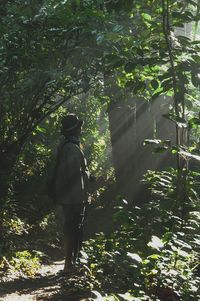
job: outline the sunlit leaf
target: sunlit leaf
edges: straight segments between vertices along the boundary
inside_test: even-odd
[[[156,259],[155,260],[161,257],[160,256],[159,254],[153,254],[149,256],[148,257],[148,258],[152,259]]]
[[[82,250],[80,251],[82,258],[87,259],[88,259],[88,256],[86,252]]]
[[[143,262],[142,261],[141,257],[137,254],[136,253],[132,253],[128,252],[127,255],[127,256],[136,261],[139,263]]]
[[[183,257],[187,257],[190,255],[188,253],[182,250],[178,249],[177,252],[178,255]]]
[[[129,293],[128,292],[124,294],[117,294],[122,298],[124,299],[122,300],[131,301],[140,301],[141,299],[134,297]]]
[[[92,292],[97,298],[94,300],[99,301],[103,300],[103,296],[97,291],[92,291]]]
[[[145,139],[143,144],[145,145],[148,144],[159,144],[163,141],[162,140],[158,139]]]
[[[160,251],[160,249],[164,247],[164,244],[161,239],[156,236],[152,236],[152,240],[147,244],[148,246],[159,251]]]
[[[179,150],[178,153],[184,157],[188,158],[192,158],[198,161],[200,161],[200,156],[199,155],[195,155],[183,150]]]
[[[36,129],[37,132],[45,133],[46,131],[46,129],[39,126],[37,126]]]

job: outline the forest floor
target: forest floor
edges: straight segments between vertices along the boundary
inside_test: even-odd
[[[64,261],[55,261],[49,265],[42,265],[40,269],[37,273],[34,278],[25,278],[21,277],[6,281],[1,284],[0,293],[0,301],[43,301],[47,300],[54,301],[84,301],[89,300],[90,292],[84,292],[79,290],[78,284],[85,281],[85,274],[80,269],[75,272],[70,274],[67,276],[62,276],[60,272],[62,271],[63,267]]]
[[[46,264],[42,264],[40,268],[34,276],[35,277],[25,277],[15,273],[12,273],[2,277],[0,285],[0,301],[43,301],[47,300],[54,301],[85,301],[90,300],[91,294],[91,290],[87,275],[87,271],[79,266],[74,272],[66,276],[61,275],[64,264],[62,252],[62,248],[57,248],[53,254],[51,250],[48,262]],[[112,231],[113,227],[112,220],[112,216],[113,208],[94,207],[87,213],[87,223],[85,231],[85,240],[94,237],[95,233],[103,232],[106,233]]]

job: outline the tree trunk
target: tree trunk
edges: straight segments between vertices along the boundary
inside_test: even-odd
[[[169,151],[162,153],[152,153],[152,146],[148,145],[144,147],[144,139],[159,139],[163,140],[167,139],[173,142],[175,138],[174,133],[174,127],[173,123],[162,116],[168,109],[170,99],[159,98],[151,105],[141,99],[131,98],[128,100],[122,100],[111,104],[108,111],[110,131],[112,148],[113,160],[116,176],[118,191],[116,192],[134,203],[140,203],[141,201],[145,201],[148,196],[141,181],[144,175],[149,169],[154,170],[161,170],[168,166],[174,165],[174,158]]]

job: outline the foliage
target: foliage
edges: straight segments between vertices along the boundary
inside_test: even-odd
[[[173,51],[173,62],[179,86],[177,88],[181,89],[180,85],[183,85],[188,90],[178,91],[187,94],[189,98],[189,90],[199,86],[191,81],[191,76],[196,77],[198,73],[198,63],[199,41],[192,40],[192,32],[185,36],[181,30],[186,24],[194,22],[198,17],[191,13],[191,10],[195,11],[196,6],[195,2],[190,3],[186,1],[185,7],[183,7],[181,1],[138,1],[129,12],[129,21],[128,26],[123,26],[112,41],[117,42],[118,48],[113,42],[113,58],[120,60],[121,65],[117,66],[113,65],[117,71],[118,79],[120,86],[127,87],[135,94],[145,96],[149,99],[154,98],[161,94],[171,94],[173,87],[173,69],[170,62],[170,55],[169,50]],[[167,28],[168,32],[168,37],[171,49],[168,48],[168,42],[165,35],[165,25],[166,9],[169,9],[168,14],[170,28]],[[109,57],[111,65],[113,59]],[[169,7],[164,7],[168,4]],[[140,34],[137,33],[140,29]],[[179,95],[180,98],[184,95]]]
[[[103,177],[101,185],[110,177],[111,160],[110,159],[111,151],[109,147],[109,137],[107,117],[98,100],[90,96],[86,96],[84,100],[76,98],[72,98],[66,105],[61,107],[56,113],[52,114],[43,122],[38,130],[34,131],[31,137],[21,153],[19,160],[15,167],[15,178],[13,181],[13,198],[12,202],[15,206],[18,214],[21,218],[25,218],[30,223],[35,223],[43,218],[54,206],[47,196],[46,185],[47,179],[55,163],[56,157],[56,151],[60,138],[60,123],[62,116],[69,112],[74,112],[84,120],[84,127],[81,142],[88,161],[90,171],[98,178]],[[86,111],[88,114],[82,113]]]
[[[91,300],[97,300],[101,296],[106,300],[194,300],[199,296],[199,287],[200,281],[199,274],[199,216],[198,212],[199,208],[199,198],[194,190],[198,185],[199,175],[191,173],[188,177],[188,198],[183,209],[182,203],[178,203],[174,192],[176,188],[175,183],[177,179],[177,172],[172,170],[169,172],[150,172],[145,176],[152,191],[152,200],[140,207],[135,207],[129,211],[122,208],[117,210],[114,216],[121,225],[117,231],[109,236],[99,235],[85,244],[85,250],[88,256],[88,266],[93,276],[99,282],[95,287],[97,297]]]
[[[12,213],[5,215],[3,227],[6,232],[5,239],[5,243],[1,245],[0,254],[0,276],[8,276],[11,274],[19,275],[33,278],[40,268],[43,263],[49,264],[51,252],[56,253],[60,247],[60,241],[62,237],[61,232],[61,226],[60,224],[62,217],[59,211],[47,215],[39,222],[33,224],[35,225],[29,225],[15,215],[14,217]],[[12,215],[12,219],[8,218]]]
[[[28,251],[24,251],[22,252],[18,252],[16,253],[14,258],[12,258],[11,262],[10,262],[15,271],[20,271],[26,275],[30,276],[34,276],[38,269],[40,265],[40,260],[37,255],[33,255]]]
[[[109,37],[105,37],[105,43],[112,41],[112,55],[108,53],[108,62],[106,71],[108,72],[107,89],[110,97],[112,101],[116,101],[117,95],[121,98],[126,96],[128,90],[132,94],[145,98],[149,102],[153,102],[159,95],[172,97],[172,102],[168,112],[165,117],[175,123],[176,127],[176,143],[175,147],[188,148],[190,129],[197,127],[199,123],[198,110],[189,110],[198,103],[199,90],[199,43],[198,36],[193,34],[193,24],[198,24],[199,16],[198,9],[199,5],[199,1],[185,1],[184,6],[182,1],[173,1],[163,0],[161,1],[135,1],[131,7],[124,25],[119,17],[120,26],[118,31],[109,41]],[[177,152],[177,166],[182,168],[182,163]],[[120,9],[120,17],[126,14],[123,10],[116,5],[117,13]],[[115,77],[108,71],[112,69]],[[165,145],[161,150],[168,149]]]
[[[189,99],[185,103],[190,103],[191,90],[198,86],[198,42],[182,36],[176,36],[174,26],[182,26],[184,22],[198,22],[199,16],[189,12],[191,8],[195,11],[196,3],[187,0],[184,8],[180,1],[169,1],[169,7],[170,29],[166,37],[163,27],[164,6],[160,6],[167,1],[134,1],[126,1],[122,4],[118,1],[100,2],[90,1],[77,2],[69,1],[43,1],[39,3],[37,1],[21,3],[17,1],[5,1],[1,4],[2,8],[1,30],[2,34],[1,43],[2,68],[3,72],[1,82],[1,96],[4,101],[1,104],[1,144],[0,149],[1,159],[3,163],[1,185],[2,199],[5,203],[3,191],[6,191],[10,174],[22,148],[32,131],[41,131],[39,124],[65,101],[78,94],[89,91],[93,93],[97,92],[101,95],[100,99],[107,103],[107,98],[102,97],[103,89],[110,85],[110,92],[108,96],[115,96],[120,87],[129,91],[133,94],[141,95],[151,99],[161,94],[167,94],[171,95],[173,86],[173,74],[174,70],[170,64],[168,41],[170,41],[173,53],[175,73],[178,84],[176,94],[184,92]],[[175,122],[179,116],[175,116]],[[110,81],[110,77],[115,79]],[[121,93],[117,93],[119,98]]]
[[[15,141],[22,143],[26,135],[36,128],[39,123],[62,103],[64,98],[65,100],[75,94],[79,94],[82,90],[87,91],[86,84],[89,88],[89,76],[91,77],[93,72],[89,67],[92,63],[94,57],[87,55],[87,50],[84,46],[84,39],[93,41],[93,37],[90,31],[91,22],[95,17],[88,18],[68,4],[55,1],[53,9],[51,1],[43,1],[37,6],[37,2],[20,4],[20,1],[9,1],[4,6],[5,14],[1,21],[2,25],[1,30],[2,35],[1,42],[2,69],[4,72],[1,81],[1,97],[5,100],[1,105],[2,128],[1,126],[2,145],[5,148],[7,144],[12,145]],[[88,22],[87,27],[84,26],[85,22],[85,16]],[[81,65],[85,72],[81,72]],[[82,53],[84,48],[85,54]]]
[[[1,121],[0,132],[1,139],[0,148],[0,157],[2,169],[1,168],[0,179],[1,204],[5,203],[11,175],[14,166],[24,145],[33,131],[40,131],[40,123],[48,116],[59,108],[59,106],[75,95],[87,92],[96,80],[98,84],[98,64],[99,56],[95,49],[96,45],[96,34],[95,29],[102,25],[101,21],[103,17],[100,12],[96,11],[94,6],[90,7],[86,4],[80,9],[70,2],[63,1],[21,2],[16,0],[14,1],[4,1],[0,4],[2,8],[0,49],[2,74],[0,82],[1,97],[0,112]]]
[[[0,111],[0,161],[1,165],[0,178],[0,193],[2,197],[0,207],[0,229],[2,265],[8,261],[15,269],[32,276],[40,264],[39,255],[29,251],[30,242],[25,239],[35,237],[35,243],[38,248],[46,247],[56,249],[60,239],[53,215],[49,213],[53,206],[45,196],[45,180],[53,159],[58,137],[58,128],[62,115],[68,112],[76,112],[85,122],[85,131],[83,137],[83,143],[91,169],[99,177],[103,177],[104,183],[113,176],[110,160],[111,151],[106,111],[108,103],[117,101],[128,94],[140,96],[152,103],[159,95],[171,96],[173,100],[165,117],[175,124],[177,137],[176,145],[171,145],[170,141],[154,140],[145,142],[155,144],[163,150],[171,148],[172,152],[176,154],[182,152],[183,157],[199,154],[199,66],[200,60],[198,35],[199,1],[164,0],[160,1],[60,1],[56,0],[28,1],[7,1],[1,2],[0,41],[1,70],[0,87],[1,94]],[[87,276],[86,287],[93,291],[94,300],[191,300],[198,298],[200,282],[199,275],[199,175],[182,168],[181,173],[177,170],[170,170],[162,172],[149,171],[145,176],[145,181],[150,187],[152,199],[134,208],[115,208],[114,218],[121,226],[109,236],[99,234],[96,238],[85,243],[85,250],[81,260]],[[187,37],[180,32],[186,24],[191,25],[191,34]],[[182,139],[185,133],[191,135],[192,141]],[[45,237],[36,238],[38,231],[45,233]]]
[[[145,176],[145,180],[151,190],[152,200],[138,207],[119,206],[115,208],[114,218],[118,225],[118,229],[113,233],[105,235],[101,233],[94,238],[84,243],[84,249],[80,261],[85,280],[76,286],[82,291],[92,291],[93,295],[92,300],[185,300],[197,300],[199,293],[198,288],[200,283],[199,272],[199,251],[200,241],[199,233],[199,198],[198,194],[199,184],[199,173],[189,173],[187,179],[187,196],[184,209],[181,202],[177,202],[176,193],[177,170],[171,170],[162,172],[149,171]],[[48,214],[39,225],[35,233],[36,237],[35,241],[39,250],[45,244],[48,249],[54,244],[60,244],[55,239],[56,228],[54,216]],[[32,255],[27,251],[18,251],[16,255],[10,262],[15,268],[29,274],[30,270],[36,269],[38,255]],[[37,231],[43,232],[45,236],[42,240]],[[19,235],[22,235],[20,222],[18,220]],[[32,231],[31,237],[33,241],[34,236]]]

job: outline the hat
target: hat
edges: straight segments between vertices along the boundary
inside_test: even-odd
[[[73,130],[79,128],[83,125],[84,122],[83,121],[78,119],[78,117],[74,114],[70,114],[64,117],[63,118],[61,122],[62,126],[61,131],[62,129],[62,133],[64,130],[64,132]]]

